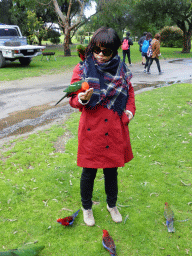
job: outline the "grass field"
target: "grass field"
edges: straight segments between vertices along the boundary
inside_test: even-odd
[[[7,66],[1,69],[1,74],[0,81],[14,80],[19,79],[26,77],[40,76],[44,74],[54,74],[68,71],[69,70],[71,71],[76,64],[81,60],[77,55],[76,49],[76,45],[72,45],[71,48],[72,56],[68,57],[64,57],[64,51],[61,45],[59,47],[49,46],[44,50],[47,52],[55,52],[56,60],[52,56],[50,60],[51,61],[47,61],[45,56],[42,61],[42,56],[38,56],[33,59],[29,67],[22,67],[18,61],[13,62],[9,62]],[[192,53],[186,54],[181,54],[181,48],[169,48],[161,47],[161,52],[163,57],[168,59],[173,58],[192,58]],[[133,63],[141,62],[141,54],[139,51],[139,46],[136,41],[132,47],[131,45],[131,59]],[[122,59],[122,52],[123,51],[119,50],[119,54]]]
[[[0,208],[0,251],[4,251],[26,243],[37,241],[46,247],[40,255],[90,256],[109,255],[104,249],[101,242],[102,238],[102,229],[107,229],[114,239],[117,249],[117,255],[122,256],[134,255],[145,256],[156,256],[169,255],[174,256],[192,254],[192,191],[191,187],[192,173],[192,163],[191,159],[192,145],[192,128],[191,124],[192,116],[192,91],[191,84],[180,84],[160,88],[155,90],[136,95],[136,103],[137,111],[135,116],[129,125],[131,139],[134,156],[133,160],[118,171],[119,192],[118,201],[118,206],[123,218],[123,222],[119,224],[114,223],[106,209],[106,200],[102,170],[98,170],[94,188],[93,201],[97,202],[93,207],[96,224],[94,227],[87,227],[83,222],[83,215],[81,210],[72,228],[64,227],[56,222],[57,218],[68,216],[81,207],[79,188],[81,169],[76,166],[77,142],[77,132],[80,113],[74,113],[67,122],[61,125],[54,126],[48,130],[31,135],[25,139],[21,138],[11,142],[0,150],[1,161],[0,184],[1,189]],[[168,233],[165,224],[165,219],[163,215],[165,200],[170,204],[175,215],[175,233]],[[67,133],[71,135],[66,144],[64,153],[55,152],[56,141]]]

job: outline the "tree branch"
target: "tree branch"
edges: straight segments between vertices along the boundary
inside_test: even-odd
[[[58,4],[57,0],[52,0],[55,8],[55,10],[58,15],[62,21],[64,26],[66,19],[66,18],[61,11]]]
[[[68,23],[69,21],[71,10],[72,4],[72,0],[70,0],[69,3],[69,4],[66,20],[67,18]]]

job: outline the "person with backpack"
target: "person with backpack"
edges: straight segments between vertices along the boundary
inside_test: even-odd
[[[146,74],[146,69],[148,65],[150,58],[151,57],[147,54],[150,46],[151,44],[152,39],[152,35],[149,31],[146,35],[146,39],[144,41],[141,50],[142,48],[142,56],[144,56],[146,61],[145,62],[144,71]]]
[[[152,49],[152,55],[149,62],[147,69],[147,74],[151,74],[150,72],[150,68],[153,62],[154,59],[156,62],[159,73],[160,76],[163,72],[162,73],[159,61],[159,56],[161,55],[160,50],[160,35],[158,32],[154,37],[154,38],[151,43]]]
[[[125,39],[124,37],[122,41],[123,58],[123,60],[124,64],[125,62],[126,55],[127,55],[129,64],[131,65],[130,50],[130,45],[133,45],[132,39],[130,37],[129,39],[130,33],[131,32],[127,32],[126,35]]]
[[[146,36],[147,32],[144,32],[142,37],[140,38],[138,42],[139,46],[139,51],[141,52],[142,58],[142,65],[145,65],[145,56],[143,56],[142,51],[142,47],[143,43],[146,38]]]

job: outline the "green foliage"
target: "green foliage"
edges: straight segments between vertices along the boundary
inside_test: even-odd
[[[149,30],[147,31],[152,32],[148,29],[148,25],[153,26],[158,30],[162,29],[165,26],[177,25],[183,32],[183,52],[189,53],[191,48],[190,38],[192,31],[192,0],[182,0],[184,1],[176,0],[146,0],[144,1],[135,1],[135,5],[133,9],[134,17],[136,18],[136,22],[137,28],[142,27],[144,31]]]
[[[47,32],[44,27],[44,22],[40,16],[39,21],[38,19],[35,12],[28,10],[27,13],[27,24],[29,36],[29,40],[31,44],[35,42],[37,37],[40,45],[42,40],[44,36],[45,37]]]
[[[59,44],[60,42],[60,36],[59,32],[55,31],[56,30],[49,29],[47,32],[47,34],[45,38],[49,40],[50,40],[51,43],[55,44]]]
[[[165,27],[160,31],[161,39],[161,45],[167,47],[176,47],[178,48],[183,46],[183,32],[180,28],[176,27],[167,27],[169,26]]]
[[[131,27],[133,22],[132,23],[132,18],[130,15],[130,8],[131,10],[130,2],[132,1],[124,0],[115,1],[117,0],[112,0],[110,1],[97,1],[98,3],[97,10],[98,8],[99,12],[96,16],[92,17],[90,25],[90,31],[94,31],[101,27],[102,26],[110,27],[116,30],[120,37],[124,36],[123,35],[123,31],[124,31],[126,27]]]
[[[98,170],[93,193],[93,201],[98,202],[92,207],[96,223],[95,227],[88,227],[84,224],[81,210],[72,227],[63,227],[56,222],[57,218],[68,216],[81,207],[79,187],[79,181],[82,169],[76,166],[77,148],[78,144],[77,137],[79,118],[79,112],[74,113],[68,120],[66,124],[54,126],[48,130],[12,142],[0,151],[2,158],[1,162],[0,183],[1,190],[0,243],[1,251],[17,247],[22,244],[36,241],[40,244],[45,244],[45,249],[39,254],[45,256],[49,255],[86,256],[110,255],[102,247],[102,229],[107,229],[112,236],[117,246],[117,254],[122,256],[133,255],[186,255],[191,249],[192,219],[191,190],[191,153],[192,149],[191,122],[192,117],[191,104],[192,91],[191,84],[180,84],[156,89],[151,91],[136,95],[137,113],[129,125],[132,146],[134,155],[134,159],[124,167],[118,169],[118,179],[119,185],[118,206],[123,218],[123,222],[118,224],[113,222],[106,208],[106,200],[102,170]],[[165,200],[169,203],[174,213],[175,219],[174,225],[176,230],[174,234],[168,233],[163,214]],[[55,149],[55,142],[68,134],[70,129],[70,134],[64,153],[57,153]]]

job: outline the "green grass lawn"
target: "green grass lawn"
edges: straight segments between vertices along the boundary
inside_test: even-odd
[[[42,61],[42,56],[38,56],[32,59],[31,64],[27,67],[22,67],[18,61],[13,62],[9,62],[5,67],[1,69],[1,74],[0,81],[4,81],[20,79],[28,77],[40,76],[44,74],[54,74],[69,71],[71,71],[76,64],[81,60],[77,55],[76,49],[76,45],[72,45],[71,50],[72,56],[68,57],[64,57],[64,51],[62,46],[58,47],[49,46],[44,50],[47,52],[55,52],[56,60],[52,56],[50,60],[51,61],[47,61],[45,56]],[[161,52],[164,58],[168,59],[173,58],[192,58],[192,53],[186,54],[181,53],[182,48],[169,48],[161,47]],[[139,46],[136,41],[132,47],[131,45],[131,59],[133,63],[141,62],[141,54],[139,51]],[[122,52],[123,51],[119,50],[119,54],[122,59]]]
[[[123,217],[123,222],[119,224],[114,223],[106,209],[106,200],[102,170],[98,170],[94,188],[93,201],[98,202],[93,207],[96,224],[94,227],[88,227],[84,224],[81,210],[72,227],[64,227],[56,222],[57,218],[67,216],[74,212],[81,207],[79,188],[81,169],[76,166],[77,142],[77,131],[80,112],[72,114],[67,122],[61,125],[53,126],[48,130],[31,135],[25,139],[21,138],[13,141],[1,148],[0,175],[1,196],[0,201],[0,251],[15,248],[23,244],[38,241],[39,245],[45,245],[45,249],[39,255],[91,256],[110,255],[102,246],[102,229],[107,229],[114,239],[117,249],[117,255],[122,256],[132,255],[147,256],[153,256],[169,255],[173,256],[192,254],[192,248],[191,240],[192,234],[192,191],[191,187],[192,175],[192,163],[191,159],[192,145],[192,128],[191,124],[192,116],[192,91],[191,84],[177,84],[136,95],[136,102],[137,112],[129,127],[134,156],[133,160],[118,171],[119,192],[118,199],[119,209]],[[164,210],[164,204],[167,200],[175,214],[175,233],[168,233],[165,225]],[[67,133],[70,133],[70,138],[65,146],[65,153],[59,153],[55,152],[55,142]]]

